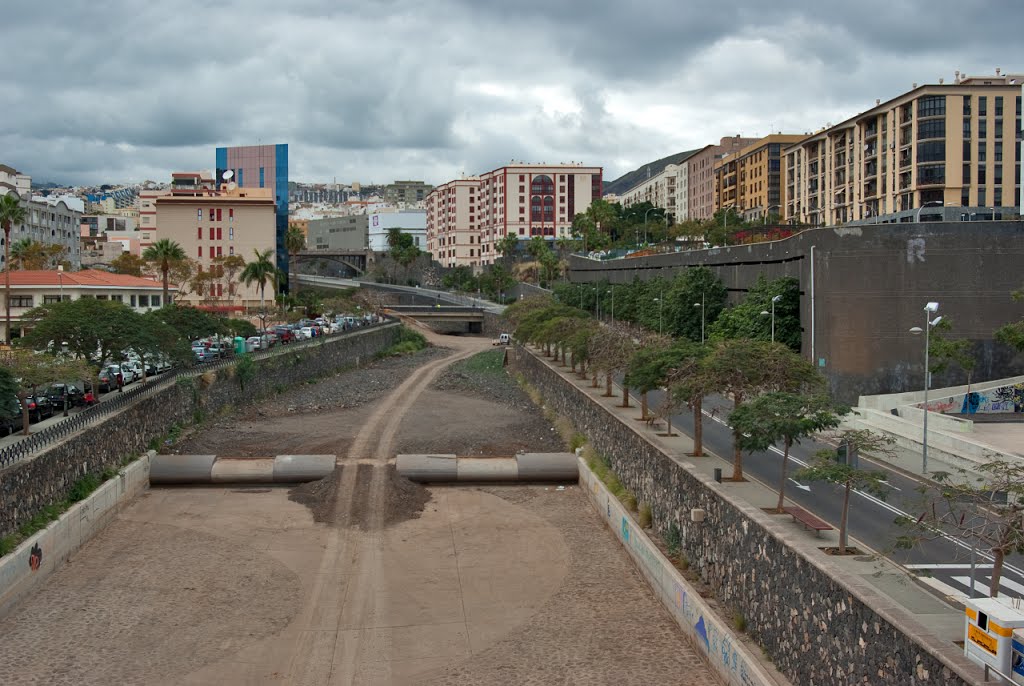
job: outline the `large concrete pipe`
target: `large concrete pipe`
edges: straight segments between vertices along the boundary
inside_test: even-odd
[[[150,483],[154,485],[165,484],[255,483],[293,483],[313,481],[327,476],[334,470],[336,457],[332,455],[279,455],[275,457],[250,457],[228,458],[211,455],[155,455],[151,461],[150,470]]]
[[[571,453],[522,453],[512,457],[459,457],[453,454],[405,454],[397,456],[396,467],[398,474],[415,482],[540,482],[563,481],[574,482],[578,480],[577,457]]]

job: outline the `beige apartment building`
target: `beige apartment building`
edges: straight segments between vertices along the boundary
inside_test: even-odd
[[[957,72],[953,83],[916,86],[910,91],[837,124],[806,137],[784,150],[784,200],[786,220],[829,226],[855,221],[899,222],[917,220],[923,207],[929,207],[928,216],[940,215],[949,220],[987,219],[1014,213],[1020,194],[1020,162],[1017,136],[1021,128],[1021,98],[1024,76],[998,74],[993,77],[970,78]]]
[[[434,188],[426,196],[426,248],[437,262],[446,267],[465,266],[478,266],[480,262],[479,232],[476,214],[480,181],[477,176],[450,181]]]
[[[774,213],[782,216],[782,149],[804,138],[801,134],[779,134],[767,136],[721,158],[714,164],[715,209],[733,209],[747,220],[762,219]]]
[[[475,267],[493,263],[502,256],[493,246],[505,236],[513,235],[525,242],[538,235],[551,242],[571,236],[572,221],[576,214],[585,212],[594,199],[600,198],[603,189],[602,168],[573,163],[553,165],[513,163],[478,176],[449,182],[434,189],[427,197],[427,248],[442,265],[449,267],[463,265]]]
[[[217,270],[216,257],[239,255],[247,262],[252,261],[256,251],[274,250],[276,245],[275,199],[271,188],[226,188],[216,191],[204,180],[196,179],[194,183],[178,182],[179,176],[175,174],[175,188],[171,194],[155,198],[156,227],[153,241],[166,238],[180,244],[188,258],[195,260],[203,271]],[[229,293],[229,284],[223,278],[210,282],[209,291],[200,294],[190,287],[177,301],[210,309],[233,311],[259,306],[260,296],[258,285],[235,284],[235,293]],[[275,290],[269,283],[265,292],[268,300],[273,301]]]
[[[687,159],[687,207],[686,216],[680,219],[708,220],[712,217],[717,208],[715,204],[715,163],[726,155],[738,152],[758,139],[737,136],[720,138],[720,144],[706,146]]]
[[[622,207],[627,207],[649,201],[654,207],[661,208],[681,222],[689,217],[688,188],[689,169],[688,160],[697,151],[674,164],[668,164],[658,173],[648,178],[626,191],[622,197]]]

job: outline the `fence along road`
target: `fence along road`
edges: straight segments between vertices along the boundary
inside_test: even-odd
[[[190,368],[167,372],[157,377],[149,377],[146,383],[124,391],[95,405],[84,409],[21,440],[0,450],[0,470],[32,456],[50,445],[97,423],[105,417],[127,406],[152,395],[158,390],[166,387],[180,378],[191,377],[232,364],[236,358],[232,357],[197,364]],[[307,348],[325,344],[327,340],[333,340],[359,331],[350,331],[278,346],[269,350],[250,353],[257,360],[275,356],[287,351],[291,352],[299,348]],[[390,322],[385,320],[374,327]]]

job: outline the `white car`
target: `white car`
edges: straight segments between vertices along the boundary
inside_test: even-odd
[[[296,330],[302,333],[301,334],[303,339],[310,339],[314,337],[313,331],[312,327],[301,327],[303,328]]]
[[[127,385],[135,381],[139,376],[135,369],[131,363],[123,363],[120,365],[120,369],[122,376],[124,385]]]
[[[252,351],[259,350],[263,347],[262,345],[261,336],[252,336],[246,339],[246,347],[247,351]]]

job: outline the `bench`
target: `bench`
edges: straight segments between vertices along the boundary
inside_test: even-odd
[[[834,528],[823,520],[817,517],[800,507],[791,506],[783,508],[783,512],[792,516],[794,521],[798,521],[804,525],[805,529],[814,529],[817,535],[822,531],[832,530]]]

